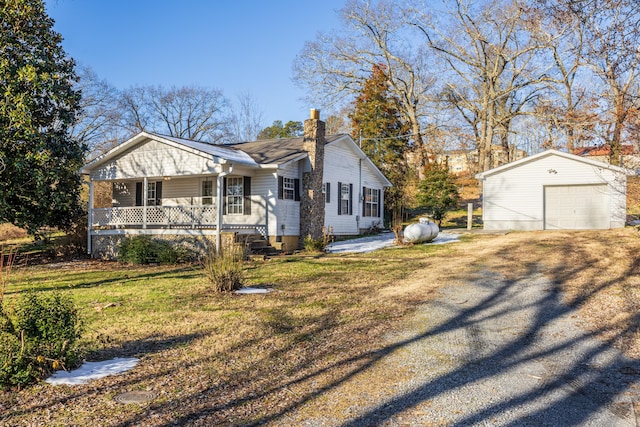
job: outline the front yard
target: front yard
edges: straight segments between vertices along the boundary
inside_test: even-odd
[[[458,284],[473,274],[479,263],[488,263],[508,278],[540,271],[563,286],[565,302],[580,305],[584,325],[597,331],[604,338],[616,336],[616,344],[632,356],[640,357],[640,320],[636,317],[640,304],[639,258],[640,237],[635,229],[609,231],[512,233],[504,235],[470,234],[455,244],[396,248],[364,254],[277,257],[267,261],[247,264],[248,285],[274,288],[272,293],[257,295],[212,295],[198,266],[167,266],[133,267],[93,261],[85,261],[16,268],[6,294],[8,301],[29,287],[44,291],[59,289],[70,292],[86,319],[85,343],[90,361],[129,356],[139,356],[142,362],[130,372],[74,387],[41,384],[20,392],[0,392],[0,425],[130,425],[155,426],[177,424],[210,425],[242,425],[258,423],[284,425],[301,413],[314,413],[314,401],[338,386],[355,393],[363,390],[349,390],[350,380],[364,374],[384,353],[384,335],[403,327],[403,322],[418,306],[432,298],[440,286]],[[112,399],[119,393],[137,390],[151,391],[156,397],[148,403],[123,405]],[[393,373],[371,382],[373,395],[376,383],[394,381]]]

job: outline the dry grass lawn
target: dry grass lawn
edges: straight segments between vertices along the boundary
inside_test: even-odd
[[[247,264],[248,281],[250,285],[274,287],[275,291],[264,295],[214,295],[209,292],[200,270],[196,266],[131,268],[109,263],[87,262],[29,268],[16,272],[5,296],[10,300],[28,287],[46,290],[65,289],[71,292],[87,319],[86,343],[92,359],[138,355],[142,362],[131,372],[75,387],[39,385],[19,392],[0,392],[0,425],[61,425],[160,426],[176,424],[205,425],[285,425],[305,413],[313,414],[326,392],[341,387],[354,393],[365,391],[348,389],[353,377],[365,375],[384,352],[383,336],[400,328],[416,307],[433,297],[439,288],[466,281],[480,270],[491,268],[510,278],[541,271],[564,288],[566,303],[580,307],[582,323],[633,356],[640,357],[640,286],[638,253],[640,238],[636,229],[581,232],[539,232],[465,236],[462,242],[448,245],[397,248],[365,254],[275,258],[270,261]],[[157,397],[149,403],[123,405],[113,400],[116,394],[134,390],[149,390]],[[391,378],[367,378],[372,398]],[[337,411],[341,406],[341,402],[333,402]]]
[[[26,230],[17,227],[11,224],[6,223],[2,223],[0,226],[0,242],[3,242],[11,240],[23,238],[27,236]]]

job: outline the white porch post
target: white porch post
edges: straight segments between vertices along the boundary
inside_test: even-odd
[[[221,249],[221,232],[223,221],[223,209],[224,205],[223,196],[223,182],[224,174],[220,173],[217,177],[217,195],[216,222],[216,253],[219,254]]]
[[[143,211],[142,216],[143,224],[143,228],[147,229],[147,210],[148,188],[148,178],[145,176],[143,179]]]
[[[224,206],[223,193],[223,187],[224,177],[230,174],[233,170],[233,163],[223,164],[223,171],[217,175],[217,197],[216,220],[216,253],[220,254],[221,248],[221,233],[223,222],[223,210]]]
[[[94,182],[90,178],[89,182],[88,201],[88,217],[87,240],[87,252],[90,256],[92,252],[92,238],[91,236],[93,220],[94,198]]]
[[[267,194],[265,195],[264,196],[265,216],[265,237],[268,242],[269,240],[269,195]]]

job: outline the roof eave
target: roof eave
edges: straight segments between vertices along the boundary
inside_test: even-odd
[[[356,150],[360,158],[369,164],[373,169],[378,176],[383,182],[383,187],[394,187],[391,183],[375,164],[371,160],[362,150],[355,142],[351,136],[347,134],[343,134],[338,138],[326,144],[327,145],[331,145],[341,141],[345,140],[352,144]]]
[[[254,161],[246,161],[239,159],[228,159],[223,156],[205,152],[188,146],[156,134],[145,132],[140,133],[89,162],[80,169],[80,173],[84,175],[88,175],[94,170],[126,150],[146,139],[151,139],[188,152],[206,158],[211,158],[215,159],[216,163],[222,164],[233,163],[255,168],[259,168],[260,164]]]
[[[564,158],[585,163],[595,167],[611,170],[629,175],[635,175],[635,172],[621,167],[586,158],[580,156],[551,149],[534,155],[520,159],[477,174],[474,177],[480,181],[484,181],[488,177],[502,172],[509,169],[552,155],[557,155]]]

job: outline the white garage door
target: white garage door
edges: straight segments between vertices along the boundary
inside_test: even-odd
[[[544,195],[545,223],[545,229],[610,229],[610,207],[608,190],[606,184],[598,185],[550,186],[545,187]]]

